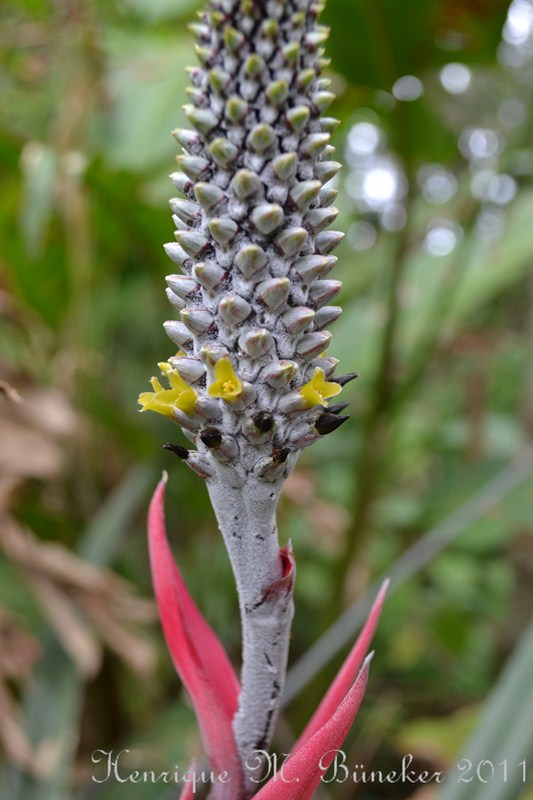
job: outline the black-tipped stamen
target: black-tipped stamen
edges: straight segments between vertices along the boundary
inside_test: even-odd
[[[267,433],[272,430],[274,424],[274,420],[273,416],[269,413],[265,411],[259,411],[253,418],[253,422],[255,426],[260,433]]]
[[[187,460],[189,457],[189,453],[190,451],[186,448],[179,445],[172,443],[168,442],[163,445],[163,449],[167,450],[173,453],[182,460]]]
[[[323,413],[319,418],[315,424],[315,428],[320,435],[325,435],[334,431],[349,419],[349,415],[339,415],[327,413]]]
[[[208,427],[203,430],[200,434],[200,438],[203,443],[207,448],[211,449],[215,449],[221,446],[222,440],[222,435],[221,431],[214,427]]]
[[[335,376],[333,381],[341,386],[343,386],[355,379],[359,377],[357,372],[353,372],[340,376]]]
[[[344,402],[342,403],[332,404],[328,404],[327,408],[327,412],[331,414],[338,414],[349,406],[349,402]]]

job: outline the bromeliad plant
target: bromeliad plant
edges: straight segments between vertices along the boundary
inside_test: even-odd
[[[342,311],[329,303],[339,291],[341,283],[328,277],[337,259],[330,254],[343,235],[327,229],[338,213],[332,206],[336,193],[327,183],[339,170],[329,138],[338,121],[323,115],[333,98],[321,73],[326,63],[322,48],[329,30],[316,22],[322,9],[321,0],[211,0],[199,23],[193,25],[200,67],[191,70],[190,104],[184,110],[194,129],[173,132],[184,152],[177,157],[180,170],[171,176],[182,197],[171,201],[176,240],[164,249],[182,273],[167,276],[167,296],[181,319],[165,322],[166,332],[179,351],[160,365],[164,384],[154,377],[151,391],[140,395],[142,410],[155,410],[178,424],[195,449],[165,444],[204,480],[228,551],[238,590],[243,639],[240,687],[223,648],[193,602],[172,559],[162,516],[164,481],[156,490],[149,514],[149,539],[153,578],[165,636],[176,667],[193,700],[212,771],[230,778],[213,782],[209,797],[219,800],[240,800],[256,793],[281,702],[293,609],[295,562],[290,543],[280,549],[276,526],[276,509],[283,483],[295,466],[300,451],[347,420],[341,413],[347,405],[329,402],[355,374],[332,378],[337,361],[325,353],[331,337],[327,328]],[[369,660],[365,659],[383,599],[382,591],[358,642],[290,757],[281,780],[269,782],[255,795],[260,798],[310,798],[327,764],[325,753],[340,747],[358,709],[366,684]]]

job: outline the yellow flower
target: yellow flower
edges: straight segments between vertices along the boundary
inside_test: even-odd
[[[215,364],[215,380],[208,389],[208,394],[213,397],[220,398],[226,401],[231,401],[237,398],[241,393],[243,388],[243,384],[236,374],[230,361],[226,358],[222,358]]]
[[[339,384],[332,382],[327,382],[325,378],[325,373],[322,369],[317,367],[313,376],[310,380],[299,389],[299,393],[306,401],[310,407],[317,405],[326,405],[326,400],[340,393],[342,388]]]
[[[137,402],[142,406],[141,411],[152,410],[171,419],[174,408],[180,409],[186,413],[192,413],[195,407],[196,399],[196,392],[185,382],[177,371],[167,362],[162,362],[158,365],[170,384],[171,389],[164,389],[159,380],[154,377],[150,380],[154,391],[141,393]]]

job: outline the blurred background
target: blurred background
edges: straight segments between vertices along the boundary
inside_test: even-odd
[[[462,775],[472,783],[450,778],[443,791],[422,785],[334,782],[321,789],[322,800],[401,798],[424,800],[532,800],[527,758],[533,762],[533,503],[533,0],[330,0],[323,20],[332,26],[330,76],[338,98],[331,112],[342,120],[334,139],[344,166],[337,182],[341,229],[348,233],[339,251],[344,314],[335,327],[332,354],[340,359],[339,373],[357,370],[360,377],[343,391],[353,410],[348,425],[304,453],[279,507],[282,539],[292,538],[299,565],[287,703],[275,745],[287,752],[341,662],[379,575],[392,574],[395,581],[376,638],[371,683],[360,718],[346,745],[347,764],[387,772],[412,752],[417,770],[448,770],[468,756]],[[94,783],[93,751],[130,749],[123,769],[182,769],[201,749],[195,718],[166,652],[153,606],[145,539],[146,502],[163,467],[171,471],[166,514],[178,561],[196,599],[238,665],[240,633],[232,576],[201,481],[160,448],[164,441],[182,436],[158,415],[138,416],[136,398],[171,347],[161,325],[170,314],[164,294],[164,275],[170,270],[161,245],[172,238],[169,179],[177,149],[169,130],[184,123],[185,66],[195,62],[187,26],[200,6],[193,0],[4,0],[0,38],[0,156],[3,168],[0,202],[0,707],[0,796],[6,800],[160,800],[177,795],[162,784]]]

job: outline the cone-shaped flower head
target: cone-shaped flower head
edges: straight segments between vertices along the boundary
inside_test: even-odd
[[[183,108],[192,128],[173,131],[183,151],[177,158],[180,170],[171,176],[181,196],[171,201],[177,240],[164,248],[182,273],[168,276],[167,296],[181,318],[164,323],[169,337],[180,349],[180,354],[170,359],[166,373],[171,388],[165,389],[153,378],[153,391],[140,395],[141,410],[154,410],[179,423],[194,441],[204,461],[204,473],[229,477],[228,467],[243,480],[252,472],[262,481],[276,480],[293,469],[299,449],[333,428],[317,424],[328,399],[341,390],[331,377],[337,362],[325,354],[331,336],[325,327],[336,319],[341,309],[326,304],[341,284],[326,278],[337,260],[330,254],[343,235],[325,230],[336,217],[332,189],[322,187],[339,170],[329,140],[336,121],[323,115],[333,98],[321,73],[325,63],[322,48],[329,30],[317,22],[323,4],[317,0],[270,0],[211,0],[200,24],[190,26],[197,38],[198,68],[192,70],[191,103]],[[220,450],[206,446],[202,432],[215,426],[236,442],[232,457],[224,456],[222,472]],[[253,422],[267,412],[274,420],[268,432],[256,430]],[[266,464],[278,448],[289,448],[282,466]]]

